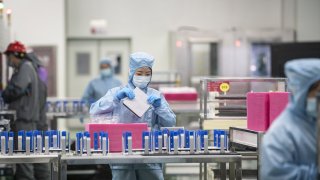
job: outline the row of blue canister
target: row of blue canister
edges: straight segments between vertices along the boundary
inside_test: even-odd
[[[61,141],[64,140],[65,142],[66,147],[65,148],[69,149],[70,145],[70,137],[69,132],[65,131],[49,130],[51,131],[40,131],[36,130],[32,131],[28,131],[20,130],[22,131],[18,131],[17,137],[18,147],[14,147],[13,143],[11,149],[15,149],[19,151],[26,151],[27,147],[26,146],[26,141],[28,138],[29,142],[29,148],[30,152],[37,150],[39,150],[39,152],[42,152],[45,143],[45,139],[48,139],[48,148],[53,149],[60,149],[61,147]],[[1,141],[0,146],[7,151],[8,151],[9,147],[8,143],[11,137],[13,141],[14,136],[14,132],[9,132],[5,131],[0,133],[1,137]],[[2,147],[3,145],[6,147]],[[40,141],[42,142],[37,142]]]
[[[150,142],[147,143],[149,151],[157,151],[160,147],[165,148],[169,147],[169,151],[173,151],[175,144],[175,138],[177,138],[178,148],[190,148],[191,140],[193,138],[194,148],[202,147],[199,149],[203,151],[205,144],[205,137],[208,138],[208,131],[204,130],[183,130],[185,129],[173,130],[164,129],[161,131],[157,130],[153,131],[146,131],[142,133],[142,148],[145,148],[146,142],[144,141],[148,140]],[[44,132],[35,130],[36,131],[18,131],[18,145],[17,149],[20,151],[26,151],[26,139],[28,138],[30,143],[28,148],[31,152],[40,148],[42,149],[44,146],[44,142],[47,137],[48,140],[48,146],[51,150],[64,148],[62,146],[62,140],[64,143],[66,150],[70,150],[70,136],[69,132],[65,131],[61,131],[53,130]],[[94,150],[101,150],[108,154],[109,150],[109,142],[108,133],[102,131],[93,133],[93,146]],[[91,149],[90,148],[91,140],[89,132],[78,132],[76,135],[76,148],[77,152],[83,152]],[[228,132],[224,130],[213,130],[214,142],[214,147],[220,147],[221,143],[221,136],[224,135],[224,147],[228,150]],[[9,142],[10,137],[13,141],[14,136],[14,132],[1,132],[0,135],[1,137],[0,142],[0,148],[5,150],[7,153],[9,146]],[[129,137],[132,141],[132,132],[123,132],[123,144],[125,152],[129,150],[128,141]],[[13,143],[11,143],[12,148],[13,150]],[[41,142],[38,143],[39,139]]]
[[[227,149],[229,149],[229,134],[227,130],[224,130],[217,129],[213,130],[213,136],[214,146],[220,148],[221,146],[221,136],[224,136],[224,147]]]
[[[159,150],[159,146],[167,148],[167,146],[169,146],[169,150],[172,151],[174,150],[175,142],[174,138],[176,137],[177,138],[178,148],[186,148],[186,149],[190,148],[190,139],[193,139],[195,147],[196,149],[198,144],[197,142],[199,141],[199,144],[202,150],[204,149],[204,140],[205,136],[208,136],[208,131],[202,130],[196,130],[198,131],[192,130],[186,130],[182,129],[176,130],[171,130],[165,129],[162,131],[144,131],[142,135],[142,148],[145,148],[145,142],[147,138],[149,141],[148,146],[149,150]]]
[[[46,106],[46,108],[47,112],[52,113],[88,113],[90,106],[93,102],[82,101],[76,100],[70,101],[64,100],[62,101],[59,100],[55,101],[47,101]]]
[[[204,147],[204,137],[208,135],[208,131],[202,130],[195,131],[191,131],[180,129],[176,131],[169,131],[167,128],[162,131],[144,131],[142,134],[142,148],[145,148],[145,139],[150,139],[148,144],[149,150],[153,149],[154,150],[159,150],[159,146],[161,143],[161,147],[166,147],[164,148],[170,147],[170,151],[172,151],[174,147],[174,137],[178,137],[179,148],[190,148],[190,136],[194,137],[193,138],[195,143],[195,147],[197,147],[196,143],[199,139],[202,151]],[[87,132],[80,132],[76,133],[76,149],[78,153],[85,152],[89,150],[91,141],[90,133],[86,131]],[[93,145],[95,151],[99,150],[103,150],[105,148],[108,153],[109,151],[109,144],[108,133],[104,132],[99,133],[95,132],[94,134]],[[132,133],[127,131],[122,133],[123,147],[123,151],[126,152],[132,150],[132,145],[133,144],[129,145],[130,141],[132,144]],[[103,141],[106,141],[106,147],[103,146]],[[105,139],[103,140],[103,136]],[[145,137],[148,136],[148,138]]]
[[[159,151],[160,148],[168,148],[169,152],[174,151],[175,146],[174,142],[176,141],[173,139],[177,138],[178,148],[190,149],[190,144],[193,139],[194,149],[204,150],[205,146],[205,139],[208,140],[208,131],[204,130],[183,130],[185,129],[173,130],[163,129],[162,131],[158,130],[152,131],[144,131],[142,134],[142,149],[145,149],[146,144],[149,151]],[[107,153],[109,152],[109,140],[107,132],[94,132],[93,135],[93,151],[101,151]],[[83,154],[81,153],[90,151],[91,143],[90,133],[86,131],[87,132],[80,132],[76,133],[76,147],[77,153]],[[132,132],[125,131],[122,135],[122,145],[124,153],[132,152]],[[225,135],[224,142],[225,140],[224,146],[226,150],[227,148],[228,136],[227,131],[221,130],[214,130],[214,146],[219,148],[221,143],[220,141],[221,135]],[[145,142],[148,141],[148,143]]]
[[[109,151],[109,140],[108,133],[103,131],[99,132],[94,132],[93,135],[93,147],[95,151],[102,150],[100,151],[105,151],[105,153],[108,153]],[[83,132],[77,132],[76,135],[76,151],[77,153],[88,152],[91,148],[91,142],[90,133],[87,131]]]
[[[202,130],[186,130],[182,129],[176,130],[171,130],[165,129],[161,131],[154,130],[156,131],[144,131],[142,134],[142,148],[145,148],[146,143],[144,142],[147,140],[149,141],[147,145],[148,145],[149,150],[159,150],[159,147],[165,147],[169,146],[171,152],[172,151],[174,147],[174,137],[177,137],[178,141],[178,147],[181,148],[186,148],[186,149],[190,148],[191,140],[192,139],[193,139],[194,147],[196,150],[200,145],[200,150],[204,150],[205,142],[205,138],[208,138],[208,132],[210,131]],[[224,148],[228,150],[228,131],[224,130],[213,130],[213,134],[214,138],[213,140],[214,144],[213,143],[214,147],[220,148],[221,144],[221,136],[224,136]]]

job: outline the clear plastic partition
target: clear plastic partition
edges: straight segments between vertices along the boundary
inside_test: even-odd
[[[202,119],[226,119],[230,118],[234,119],[241,118],[246,118],[247,114],[246,103],[246,94],[249,92],[283,92],[287,91],[287,78],[238,78],[204,78],[200,80],[201,87],[200,96],[200,115]]]

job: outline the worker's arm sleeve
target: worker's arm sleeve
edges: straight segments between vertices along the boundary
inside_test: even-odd
[[[5,103],[10,103],[16,100],[25,95],[26,95],[26,91],[25,91],[22,89],[18,87],[13,84],[10,84],[10,82],[4,91],[3,90],[2,97]]]
[[[159,107],[155,108],[155,110],[154,112],[158,115],[159,119],[159,125],[162,127],[171,127],[176,125],[176,116],[169,106],[169,105],[165,99],[162,94],[160,95],[161,99],[161,105]]]
[[[297,153],[293,147],[294,147],[290,142],[282,143],[274,139],[273,142],[264,142],[262,147],[261,162],[261,179],[265,180],[268,179],[284,179],[288,180],[292,179],[297,180],[295,179],[303,180],[316,179],[317,171],[316,165],[310,163],[310,165],[294,163],[294,158],[298,156],[294,153]]]
[[[118,87],[122,86],[121,80],[120,82],[118,79],[116,86],[114,87]]]
[[[10,103],[31,92],[31,79],[29,75],[30,70],[31,71],[28,66],[22,66],[20,70],[15,74],[12,76],[11,80],[8,84],[6,88],[2,94],[2,98],[3,98],[5,103]]]
[[[90,115],[97,115],[109,113],[113,112],[114,108],[120,105],[120,101],[116,97],[116,93],[118,90],[118,88],[113,88],[108,91],[105,96],[104,96],[97,101],[91,105],[90,110]]]
[[[40,82],[41,80],[38,82],[41,83],[41,91],[42,91],[40,95],[40,118],[37,126],[38,130],[44,130],[42,131],[48,130],[48,124],[46,114],[46,109],[47,93],[47,87],[45,83],[44,82]]]
[[[82,97],[82,101],[89,102],[94,99],[94,91],[91,81],[86,88],[84,93]]]
[[[18,72],[13,78],[11,82],[16,86],[24,90],[28,88],[29,88],[31,81],[31,77],[30,75],[32,71],[34,71],[33,67],[31,65],[27,64],[28,65],[22,65],[22,66]]]

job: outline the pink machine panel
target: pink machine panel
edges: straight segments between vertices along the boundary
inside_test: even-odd
[[[276,119],[285,108],[288,102],[289,97],[289,93],[287,92],[249,92],[251,93],[247,93],[247,128],[252,130],[259,131],[266,131],[274,120]]]
[[[269,125],[269,93],[265,92],[255,92],[251,93],[247,93],[247,128],[252,130],[259,131],[266,131]]]
[[[112,152],[121,152],[122,150],[122,133],[126,131],[130,131],[132,134],[132,148],[135,149],[141,149],[142,147],[142,132],[148,130],[147,124],[145,123],[133,123],[129,124],[125,123],[109,124],[96,124],[88,123],[90,124],[86,124],[86,131],[88,131],[89,132],[91,137],[93,137],[93,133],[96,132],[104,131],[108,133],[109,139],[109,150]],[[93,147],[93,141],[91,141],[91,147]]]
[[[286,107],[288,103],[289,99],[290,92],[272,92],[270,93],[269,94],[270,109],[269,116],[269,124],[271,125],[273,121],[277,118]]]

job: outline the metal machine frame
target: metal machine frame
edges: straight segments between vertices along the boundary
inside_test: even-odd
[[[51,179],[56,180],[60,179],[59,178],[60,172],[59,173],[60,165],[60,155],[56,154],[57,155],[36,155],[28,156],[20,154],[21,155],[18,154],[14,156],[0,156],[0,164],[20,164],[25,163],[29,164],[40,163],[48,163],[52,164],[51,173]]]
[[[208,83],[213,82],[221,82],[225,81],[236,82],[242,82],[246,83],[251,82],[277,82],[277,85],[276,90],[279,91],[286,91],[287,89],[287,79],[285,78],[255,78],[241,77],[235,78],[237,77],[225,78],[213,78],[207,77],[209,78],[204,78],[200,80],[201,85],[200,98],[200,128],[203,129],[203,122],[206,120],[213,120],[218,118],[209,118],[208,115],[208,98],[209,94],[208,89]],[[232,117],[232,119],[246,119],[246,117]],[[221,119],[227,119],[227,117],[222,117],[224,118],[218,117]]]
[[[203,155],[198,154],[192,155],[139,155],[141,154],[128,155],[118,154],[114,153],[107,156],[61,156],[61,174],[60,179],[62,180],[67,179],[67,173],[66,175],[67,166],[70,165],[96,164],[130,164],[135,163],[133,164],[150,163],[204,163],[206,166],[206,163],[230,163],[231,170],[229,175],[229,179],[235,179],[239,180],[242,179],[241,159],[241,155],[235,154],[217,154],[207,155],[203,154]],[[200,178],[201,180],[203,175],[205,180],[207,179],[206,173],[206,169],[204,169],[204,174],[202,174],[202,170],[200,173]],[[223,173],[227,173],[226,171]]]
[[[38,163],[52,163],[51,178],[54,180],[59,180],[57,179],[66,180],[67,178],[67,165],[76,165],[99,164],[133,164],[156,163],[202,163],[206,166],[206,163],[229,163],[230,170],[229,173],[229,179],[242,180],[241,155],[234,153],[227,153],[219,154],[221,153],[205,154],[195,154],[191,155],[187,154],[170,155],[164,154],[152,154],[148,155],[138,154],[128,155],[120,153],[112,153],[105,156],[95,154],[91,156],[85,155],[80,156],[76,155],[70,153],[66,155],[55,154],[49,155],[35,154],[31,155],[19,154],[15,154],[12,156],[0,155],[0,164],[8,164],[31,163],[29,164]],[[200,171],[200,178],[201,180],[203,175],[205,180],[207,179],[206,167],[205,166],[204,172]],[[227,170],[221,173],[224,174],[222,179],[226,179]]]
[[[259,156],[261,150],[262,140],[265,133],[263,132],[240,128],[232,127],[231,126],[229,130],[230,138],[230,142],[231,152],[237,152],[237,153],[242,155],[242,159],[246,159],[246,158],[250,159],[250,157],[254,157],[254,159],[257,159],[257,177],[259,180],[260,160]],[[249,147],[250,151],[246,151],[240,152],[242,151],[236,151],[236,148],[245,149]]]

